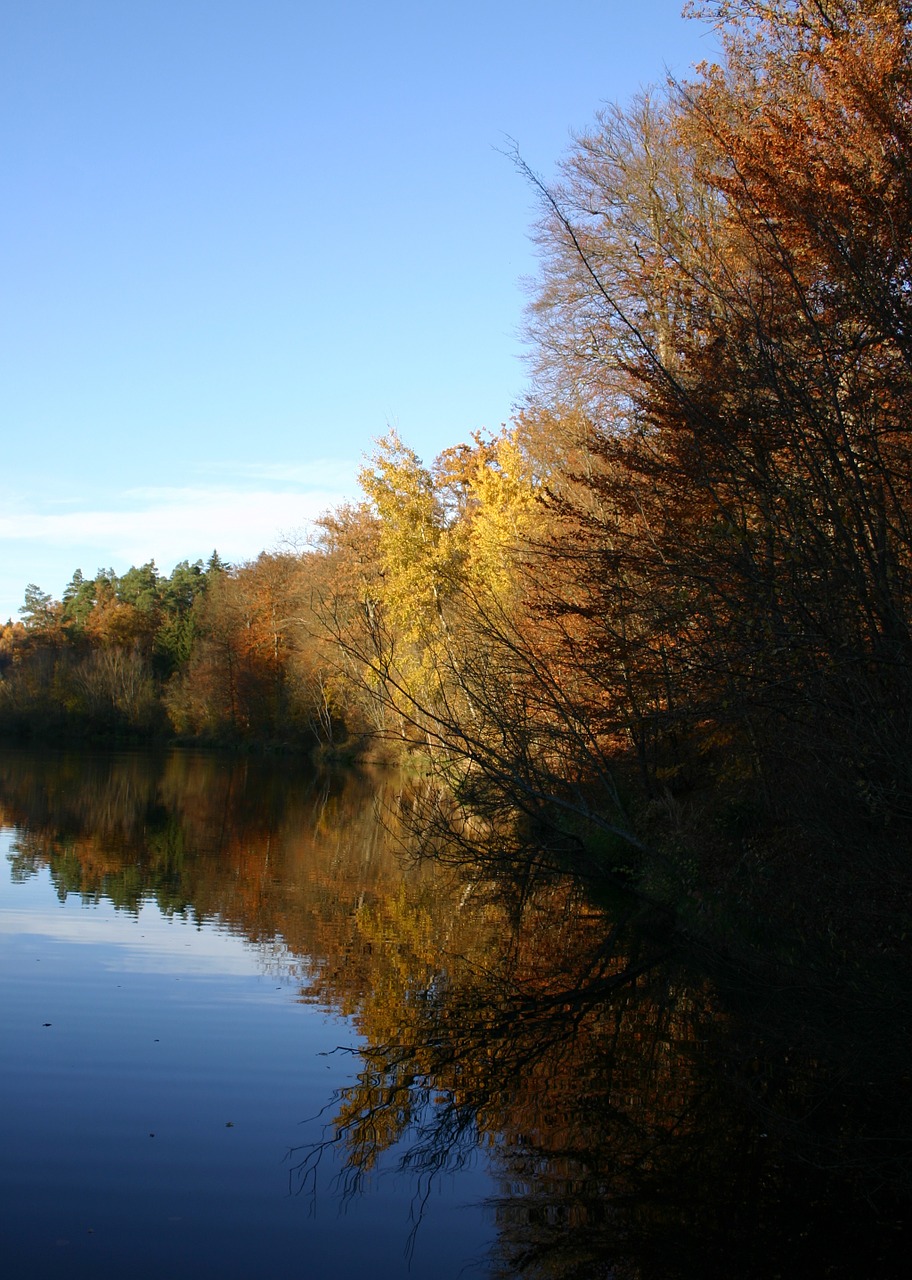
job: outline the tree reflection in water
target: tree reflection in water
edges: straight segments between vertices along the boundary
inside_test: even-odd
[[[500,1188],[491,1205],[500,1235],[494,1275],[547,1277],[870,1276],[905,1275],[907,1262],[908,1105],[897,1093],[896,1061],[858,1040],[859,1024],[843,1023],[837,1035],[829,1024],[840,1010],[753,982],[742,972],[696,970],[681,944],[669,940],[668,921],[647,910],[616,906],[610,918],[571,880],[545,876],[537,889],[526,885],[519,903],[505,885],[475,883],[470,899],[477,913],[513,923],[496,952],[451,954],[432,981],[402,993],[385,1039],[372,1037],[357,1084],[339,1093],[327,1142],[297,1151],[297,1184],[305,1189],[327,1146],[342,1146],[346,1157],[345,1195],[357,1193],[384,1153],[395,1147],[416,1184],[416,1226],[436,1180],[485,1149]]]
[[[364,1042],[358,1082],[335,1098],[325,1142],[292,1153],[295,1186],[304,1191],[327,1144],[345,1155],[344,1193],[356,1193],[389,1152],[415,1177],[417,1229],[422,1204],[442,1175],[468,1160],[486,1159],[499,1188],[491,1204],[500,1243],[489,1274],[502,1276],[654,1278],[905,1275],[908,1261],[909,1122],[908,1009],[879,1007],[876,991],[838,997],[798,979],[780,987],[691,955],[666,918],[629,902],[594,903],[590,888],[545,867],[526,881],[478,867],[402,867],[398,832],[375,819],[376,796],[393,816],[409,804],[403,780],[302,775],[300,767],[199,755],[41,756],[17,752],[0,754],[0,821],[18,827],[14,871],[22,878],[47,865],[59,893],[107,898],[127,911],[153,896],[163,910],[219,919],[296,975],[302,999],[350,1015]]]

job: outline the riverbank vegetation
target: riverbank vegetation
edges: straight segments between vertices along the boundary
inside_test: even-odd
[[[536,389],[511,425],[445,450],[430,467],[391,432],[361,471],[362,500],[328,514],[308,551],[267,553],[245,566],[182,564],[166,579],[153,566],[73,580],[59,603],[30,587],[22,620],[1,635],[0,724],[21,735],[74,731],[341,747],[371,740],[420,754],[432,776],[419,803],[427,841],[445,823],[450,848],[521,864],[531,842],[538,858],[628,880],[646,897],[673,902],[687,929],[777,966],[816,965],[819,979],[862,1000],[874,984],[895,1002],[905,991],[912,909],[912,446],[912,12],[905,0],[746,0],[705,6],[719,24],[723,61],[601,114],[564,157],[559,182],[547,186],[516,161],[541,196],[541,273],[530,308]]]

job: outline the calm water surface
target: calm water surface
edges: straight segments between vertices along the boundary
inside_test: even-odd
[[[0,751],[0,1259],[11,1277],[373,1277],[538,1277],[568,1280],[906,1276],[911,1244],[907,1211],[912,1100],[905,1015],[864,997],[830,1004],[800,982],[781,990],[687,954],[667,925],[622,902],[593,901],[592,888],[555,874],[521,878],[406,864],[400,841],[415,789],[394,776],[319,776],[298,763],[266,763],[188,752],[147,755]]]
[[[360,1044],[357,1014],[370,989],[374,946],[363,941],[356,919],[384,894],[398,892],[404,878],[374,817],[375,788],[353,780],[333,792],[323,783],[204,756],[43,758],[17,754],[2,756],[0,864],[0,1255],[6,1275],[80,1277],[334,1275],[392,1277],[405,1275],[415,1192],[413,1180],[381,1172],[364,1196],[341,1202],[333,1182],[342,1158],[328,1151],[315,1182],[302,1187],[292,1150],[321,1139],[332,1113],[315,1120],[360,1064],[345,1049]],[[492,1227],[478,1205],[492,1190],[483,1157],[434,1187],[413,1245],[411,1275],[453,1277],[486,1252]],[[395,1151],[382,1164],[394,1171]],[[379,944],[399,949],[392,935]]]

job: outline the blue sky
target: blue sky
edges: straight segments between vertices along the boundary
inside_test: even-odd
[[[155,560],[162,572],[213,551],[238,562],[305,530],[310,517],[355,493],[361,456],[390,425],[425,457],[506,420],[525,392],[522,280],[537,269],[529,234],[537,205],[503,151],[514,138],[528,164],[546,177],[598,107],[714,54],[707,28],[680,17],[680,0],[465,0],[461,3],[282,0],[11,0],[0,15],[0,133],[5,191],[0,207],[0,423],[0,620],[15,615],[30,580],[59,597],[72,572]]]

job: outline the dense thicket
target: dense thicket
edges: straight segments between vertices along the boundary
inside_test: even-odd
[[[538,372],[531,401],[507,430],[446,451],[430,469],[394,435],[382,440],[360,476],[364,500],[326,516],[319,545],[304,556],[268,555],[240,568],[181,566],[165,581],[150,567],[73,583],[59,605],[31,589],[22,626],[6,630],[0,712],[6,725],[58,718],[207,737],[334,741],[367,732],[428,754],[453,836],[482,831],[489,851],[520,860],[530,834],[544,855],[636,877],[642,891],[690,903],[691,926],[743,935],[743,919],[776,921],[794,945],[823,948],[829,964],[862,948],[899,973],[912,917],[909,840],[912,817],[912,454],[908,424],[912,407],[912,9],[902,0],[745,0],[704,7],[718,23],[724,61],[601,115],[575,142],[553,188],[540,183],[542,272],[529,317]]]

